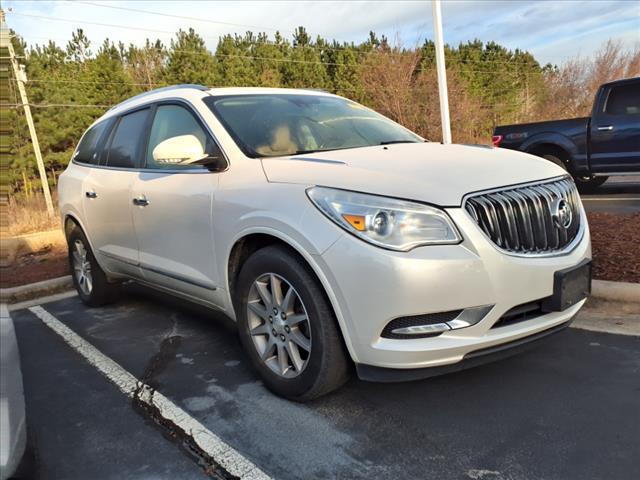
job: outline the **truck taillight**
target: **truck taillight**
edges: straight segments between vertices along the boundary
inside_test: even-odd
[[[492,142],[495,147],[499,147],[501,142],[503,139],[504,138],[503,135],[493,135],[492,138]]]

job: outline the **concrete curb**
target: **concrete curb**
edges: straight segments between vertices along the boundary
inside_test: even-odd
[[[603,300],[627,303],[640,303],[640,284],[638,283],[617,282],[598,280],[592,280],[592,297]]]
[[[66,276],[25,285],[4,289],[0,289],[0,301],[7,303],[15,303],[24,301],[43,296],[55,294],[73,288],[72,277]],[[634,283],[593,280],[592,285],[592,293],[591,298],[613,302],[640,304],[640,284]]]
[[[0,289],[0,301],[4,303],[16,303],[61,292],[73,288],[72,276],[68,275],[66,276],[29,284],[5,289]]]

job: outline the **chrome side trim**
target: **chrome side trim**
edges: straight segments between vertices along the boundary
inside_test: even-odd
[[[464,309],[456,318],[447,322],[432,324],[420,325],[398,328],[391,331],[392,334],[401,335],[420,335],[438,333],[469,327],[478,323],[493,309],[494,305],[481,306]]]
[[[447,323],[439,323],[437,324],[433,324],[413,326],[394,329],[391,333],[395,334],[410,335],[420,335],[436,333],[441,333],[445,331],[452,330]]]
[[[164,270],[147,264],[141,263],[140,268],[175,280],[192,285],[212,291],[217,290],[217,287],[210,283],[201,282]]]
[[[487,306],[482,306],[464,309],[459,316],[446,323],[450,326],[452,330],[469,327],[478,323],[493,309],[494,305],[485,305]]]
[[[218,147],[228,166],[224,170],[216,171],[209,170],[205,167],[199,166],[179,168],[146,168],[146,166],[128,167],[117,167],[105,165],[99,165],[88,163],[78,162],[72,157],[71,163],[82,167],[146,173],[178,174],[218,174],[228,171],[231,165],[231,162],[228,156],[208,122],[206,122],[199,110],[192,102],[182,97],[168,97],[149,101],[128,109],[123,109],[123,111],[109,114],[110,111],[115,108],[127,103],[130,99],[120,104],[113,107],[89,129],[101,122],[131,113],[138,109],[151,108],[156,105],[160,106],[163,104],[180,104],[185,107],[193,114],[197,117],[201,125]],[[183,88],[193,88],[189,85]],[[175,88],[171,86],[170,90]],[[106,147],[106,143],[102,147]]]
[[[99,249],[98,252],[99,254],[111,259],[114,260],[130,265],[139,267],[140,266],[139,262],[133,261],[125,258],[118,255],[106,252],[103,250]]]

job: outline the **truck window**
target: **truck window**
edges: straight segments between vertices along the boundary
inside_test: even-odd
[[[608,96],[605,108],[605,113],[613,115],[640,115],[640,84],[630,84],[612,88]]]

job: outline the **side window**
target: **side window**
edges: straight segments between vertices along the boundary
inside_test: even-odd
[[[107,154],[106,166],[115,167],[123,167],[134,168],[140,166],[141,148],[145,134],[146,124],[150,109],[144,109],[122,116],[119,122],[115,128]]]
[[[640,84],[630,84],[612,88],[608,96],[605,111],[605,113],[613,115],[640,115]]]
[[[77,147],[73,158],[76,162],[92,164],[99,164],[100,152],[97,151],[100,140],[111,122],[108,119],[107,121],[103,121],[92,127],[84,134]]]
[[[202,146],[202,152],[213,153],[213,143],[207,134],[197,121],[193,114],[185,107],[177,105],[161,105],[157,108],[151,129],[147,150],[146,165],[147,168],[194,168],[193,165],[167,164],[154,161],[153,152],[156,147],[162,142],[170,138],[185,135],[191,135],[195,136]]]

